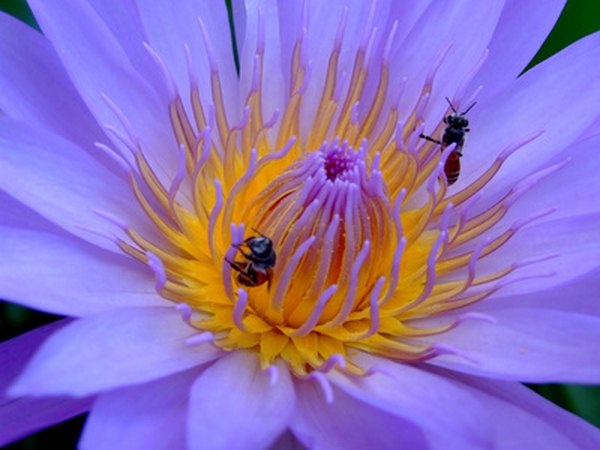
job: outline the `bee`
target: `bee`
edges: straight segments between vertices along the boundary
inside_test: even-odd
[[[452,144],[456,144],[455,148],[450,154],[445,162],[444,171],[449,186],[458,180],[460,173],[460,157],[462,157],[462,149],[464,145],[466,134],[470,131],[469,127],[469,122],[465,115],[475,106],[476,101],[464,111],[459,114],[447,96],[446,99],[453,113],[444,117],[443,121],[447,126],[444,131],[441,142],[429,136],[420,133],[419,137],[442,146],[442,151],[448,146]]]
[[[248,238],[241,244],[237,248],[244,258],[244,260],[226,261],[237,274],[237,281],[242,285],[250,287],[260,286],[266,282],[269,290],[270,289],[272,276],[272,270],[276,262],[276,256],[271,239],[259,232],[260,236],[253,236]]]

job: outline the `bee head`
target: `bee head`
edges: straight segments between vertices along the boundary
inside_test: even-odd
[[[449,126],[459,128],[464,128],[468,127],[469,123],[468,119],[462,115],[454,113],[455,114],[448,115],[445,120],[445,121]]]
[[[248,247],[249,247],[253,255],[259,258],[265,258],[269,256],[272,252],[272,240],[264,236],[256,237],[251,239],[248,243]]]

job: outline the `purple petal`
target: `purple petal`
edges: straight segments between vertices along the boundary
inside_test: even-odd
[[[326,2],[294,2],[283,1],[278,3],[278,13],[283,69],[286,87],[290,85],[292,78],[291,62],[294,49],[306,25],[307,33],[305,40],[305,59],[310,62],[310,82],[307,87],[301,107],[302,135],[307,136],[311,128],[318,125],[313,123],[325,83],[330,59],[346,8],[347,14],[338,63],[338,82],[342,82],[339,74],[347,72],[346,85],[350,82],[356,54],[367,33],[366,24],[371,8],[374,7],[373,21],[379,31],[374,38],[372,62],[365,86],[365,93],[361,112],[368,110],[369,104],[366,100],[372,101],[380,73],[380,60],[394,21],[399,20],[394,41],[395,48],[404,40],[429,3],[425,0],[417,3],[399,2],[370,2],[354,3],[343,0],[333,0]],[[395,88],[400,77],[392,82]]]
[[[103,23],[116,40],[127,56],[129,61],[136,71],[158,91],[164,90],[164,81],[156,66],[155,62],[141,43],[149,41],[144,29],[139,12],[140,2],[116,0],[87,0]]]
[[[539,211],[555,208],[556,212],[540,220],[555,220],[559,218],[595,213],[600,211],[600,205],[597,201],[600,195],[600,154],[597,150],[600,146],[600,136],[593,136],[568,147],[560,152],[553,160],[548,162],[544,167],[551,168],[558,164],[555,170],[538,181],[520,198],[510,208],[502,222],[509,224],[532,213],[532,204]]]
[[[485,86],[479,98],[479,102],[484,102],[492,98],[514,81],[532,59],[552,29],[566,2],[565,0],[554,0],[545,2],[542,8],[537,0],[507,0],[501,16],[489,46],[489,58],[471,83],[471,88],[475,89],[479,86]]]
[[[138,386],[134,386],[111,391],[100,395],[94,404],[93,409],[86,423],[79,445],[82,449],[109,449],[113,448],[140,449],[184,449],[186,440],[185,426],[188,410],[188,394],[191,385],[198,375],[198,369],[191,370]]]
[[[465,145],[462,159],[461,184],[466,185],[480,175],[505,148],[534,133],[544,131],[541,136],[510,156],[488,189],[488,195],[503,191],[524,176],[537,170],[572,143],[597,119],[597,106],[600,101],[600,84],[596,82],[600,68],[600,33],[582,39],[530,70],[497,95],[493,101],[480,104],[470,112],[471,133]]]
[[[414,28],[418,21],[423,19],[424,14],[427,14],[428,8],[432,7],[432,0],[418,0],[420,1],[406,2],[398,2],[392,1],[389,5],[389,11],[386,11],[388,20],[391,22],[398,20],[398,28],[396,32],[395,46],[398,46],[406,40],[412,39],[411,33],[415,31]],[[352,4],[346,0],[343,0],[343,3]]]
[[[275,443],[270,446],[268,450],[305,450],[305,448],[299,440],[289,431],[287,431],[280,436]]]
[[[0,109],[9,117],[52,130],[75,143],[89,149],[95,141],[102,139],[103,133],[79,97],[59,60],[55,51],[41,33],[8,15],[0,14],[0,58],[2,65],[0,72]]]
[[[526,308],[553,309],[568,312],[594,316],[600,316],[600,303],[597,298],[600,287],[600,271],[596,270],[562,285],[547,290],[520,295],[504,296],[493,297],[473,307],[479,311],[492,312],[499,309]]]
[[[57,330],[65,326],[70,320],[61,320],[37,329],[0,344],[0,394],[0,447],[45,427],[61,422],[88,410],[91,405],[91,399],[54,398],[46,399],[11,398],[5,397],[3,393],[9,385],[21,371],[35,351],[45,339]]]
[[[2,238],[0,242],[0,254],[4,255],[0,261],[0,297],[29,307],[63,315],[78,316],[87,315],[122,307],[135,306],[165,306],[165,301],[155,292],[153,274],[139,263],[124,256],[111,253],[93,246],[73,237],[52,233],[0,227]]]
[[[393,362],[382,358],[377,358],[360,353],[354,357],[361,366],[374,368],[382,372],[357,380],[332,371],[330,378],[340,390],[371,407],[396,416],[398,420],[411,423],[422,429],[430,441],[435,442],[439,440],[445,441],[448,448],[473,447],[484,447],[490,438],[489,427],[485,411],[478,402],[476,398],[453,386],[448,379],[429,372],[421,367]],[[461,405],[460,410],[455,409],[455,405]],[[334,405],[338,401],[334,395]]]
[[[31,230],[44,231],[58,233],[62,232],[58,227],[45,219],[37,213],[6,193],[0,190],[0,203],[2,206],[0,213],[0,227],[13,228],[19,228]]]
[[[598,268],[600,264],[600,212],[592,214],[563,218],[530,225],[518,231],[513,238],[491,257],[482,259],[478,266],[479,273],[483,274],[503,269],[513,264],[532,258],[552,256],[546,260],[520,267],[507,278],[517,280],[523,277],[535,276],[532,278],[514,282],[502,287],[497,294],[503,296],[516,295],[548,289],[574,279]]]
[[[582,134],[580,138],[582,140],[600,134],[600,116],[596,118],[596,119]]]
[[[62,62],[87,106],[100,124],[112,126],[126,136],[128,131],[103,97],[107,97],[119,107],[130,123],[132,131],[137,137],[154,167],[164,168],[168,172],[176,170],[176,151],[169,152],[164,149],[176,149],[176,143],[170,132],[166,92],[164,88],[158,93],[143,74],[137,71],[125,50],[107,25],[89,3],[75,0],[63,0],[60,5],[40,0],[31,0],[29,4],[44,33],[59,52]],[[93,60],[93,70],[90,70],[90,64]],[[158,175],[165,176],[162,170]],[[140,41],[136,45],[143,45]],[[116,145],[118,140],[114,139]]]
[[[25,398],[12,399],[0,397],[0,445],[5,445],[43,429],[67,420],[88,411],[92,407],[93,400],[89,398],[54,397],[37,399]]]
[[[22,370],[41,344],[51,335],[73,321],[69,319],[63,319],[36,329],[7,341],[0,343],[0,361],[2,369],[0,373],[0,393],[4,393],[7,388]]]
[[[546,400],[520,384],[500,381],[495,381],[455,374],[448,374],[448,376],[459,380],[462,389],[477,397],[484,406],[491,419],[491,424],[495,427],[493,449],[517,449],[536,448],[564,450],[595,449],[600,447],[600,430],[581,419]]]
[[[158,53],[168,68],[183,99],[189,99],[190,87],[189,72],[185,46],[189,47],[193,71],[205,107],[214,100],[212,95],[210,58],[214,59],[222,84],[225,110],[230,121],[234,120],[239,114],[238,80],[235,66],[229,25],[226,6],[221,2],[201,2],[189,0],[180,0],[175,9],[171,1],[163,0],[151,2],[138,2],[137,7],[151,47]],[[206,29],[210,43],[212,54],[208,55],[202,34],[199,18]]]
[[[120,231],[117,227],[93,211],[97,210],[114,215],[132,226],[148,229],[148,219],[144,217],[141,208],[134,208],[137,203],[126,181],[114,175],[78,147],[60,137],[45,132],[39,129],[34,129],[3,117],[0,121],[0,188],[19,201],[33,209],[46,218],[76,235],[109,249],[120,252],[110,240],[93,232],[97,231],[109,237]]]
[[[502,11],[503,3],[498,1],[490,2],[465,1],[461,2],[432,2],[416,23],[405,42],[391,52],[391,72],[393,79],[397,80],[405,76],[409,77],[400,104],[400,111],[412,111],[427,76],[442,53],[450,45],[448,52],[434,79],[434,91],[427,108],[426,130],[436,127],[448,107],[445,97],[453,97],[472,71],[476,68],[484,55]],[[469,96],[473,92],[464,92],[462,96]],[[391,91],[389,97],[394,98],[395,92]],[[441,86],[442,92],[438,91]]]
[[[220,352],[208,344],[200,347],[190,347],[184,340],[194,334],[194,329],[185,324],[174,308],[155,308],[124,308],[77,320],[53,335],[44,343],[9,391],[11,395],[27,395],[31,396],[54,395],[84,396],[119,387],[146,382],[212,361]]]
[[[317,449],[358,449],[362,448],[393,449],[403,448],[418,449],[429,448],[426,437],[418,425],[406,418],[398,416],[358,399],[338,388],[334,388],[334,403],[327,403],[319,387],[311,382],[296,382],[298,408],[291,427],[293,432],[306,448]]]
[[[188,420],[188,446],[192,449],[244,449],[267,448],[286,429],[295,405],[294,392],[290,375],[286,367],[278,365],[278,375],[276,384],[272,385],[267,372],[259,370],[257,358],[254,354],[243,351],[234,351],[216,362],[204,372],[192,386],[190,401],[190,412]]]
[[[254,71],[254,65],[257,48],[259,29],[259,11],[264,17],[264,37],[265,47],[263,71],[266,81],[262,86],[262,105],[264,117],[270,118],[277,108],[282,113],[284,101],[287,96],[288,89],[283,76],[282,68],[289,63],[281,52],[279,37],[281,28],[278,17],[278,8],[275,2],[263,0],[245,0],[244,14],[239,9],[244,8],[240,2],[237,6],[238,12],[235,13],[237,17],[245,19],[243,25],[236,21],[236,30],[240,59],[240,98],[245,99],[252,88],[252,82]]]
[[[238,52],[239,53],[241,49],[244,44],[246,33],[246,15],[245,0],[231,0],[233,21],[233,28],[234,28]]]
[[[377,28],[373,41],[371,66],[359,110],[366,112],[375,94],[382,55],[394,23],[398,19],[398,32],[390,47],[390,88],[386,95],[386,107],[395,106],[403,76],[408,76],[407,88],[400,107],[401,111],[411,110],[427,76],[436,60],[447,46],[453,44],[436,79],[451,96],[478,63],[485,51],[501,11],[502,3],[463,2],[459,3],[421,2],[417,4],[401,2],[375,4],[373,25]],[[284,93],[289,94],[290,68],[293,50],[306,25],[308,30],[305,57],[306,61],[311,61],[310,80],[302,107],[303,133],[308,133],[323,87],[327,67],[344,7],[350,7],[342,43],[342,51],[338,65],[338,75],[347,72],[346,86],[351,78],[357,50],[373,30],[367,27],[370,8],[370,2],[359,4],[335,0],[324,6],[317,2],[308,6],[306,24],[303,23],[302,3],[280,2],[278,13],[273,4],[263,5],[267,37],[266,56],[269,67],[265,72],[275,79],[262,87],[267,90],[268,111],[284,102]],[[249,89],[255,53],[256,33],[255,3],[249,2],[246,11],[241,69],[242,97]],[[447,105],[442,94],[431,98],[428,114],[437,121]],[[238,24],[238,37],[242,33]]]
[[[428,341],[457,349],[463,357],[446,355],[435,358],[431,363],[457,371],[489,377],[528,382],[559,382],[596,383],[600,382],[600,355],[597,350],[597,344],[600,340],[600,318],[553,310],[521,308],[512,308],[487,312],[498,322],[494,323],[475,320],[467,321],[451,331],[429,338]],[[421,320],[418,326],[429,325],[439,322],[441,318]]]

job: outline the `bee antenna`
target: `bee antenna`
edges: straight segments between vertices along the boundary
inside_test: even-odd
[[[466,115],[477,103],[478,102],[473,102],[465,111],[460,114],[462,115]]]
[[[265,235],[255,228],[252,228],[253,232],[254,231],[262,237],[266,237]]]
[[[447,101],[450,107],[454,113],[458,113],[457,111],[448,97],[445,97],[445,98]]]

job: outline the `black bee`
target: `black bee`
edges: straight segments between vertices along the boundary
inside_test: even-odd
[[[443,121],[447,126],[444,131],[441,142],[429,136],[420,133],[420,137],[429,141],[433,142],[442,146],[442,151],[448,146],[452,144],[456,144],[455,148],[447,158],[444,168],[445,175],[449,186],[457,181],[460,173],[460,157],[462,157],[462,151],[465,141],[466,134],[470,131],[469,127],[469,122],[465,115],[474,107],[476,103],[474,103],[470,106],[462,113],[458,113],[450,101],[446,96],[446,99],[454,113],[444,117]]]
[[[267,282],[270,290],[272,275],[272,269],[276,262],[276,256],[271,239],[259,233],[261,236],[253,236],[245,240],[242,244],[238,246],[238,251],[242,254],[245,259],[244,261],[233,261],[226,260],[232,268],[237,272],[237,282],[245,286],[252,287],[259,286]]]

